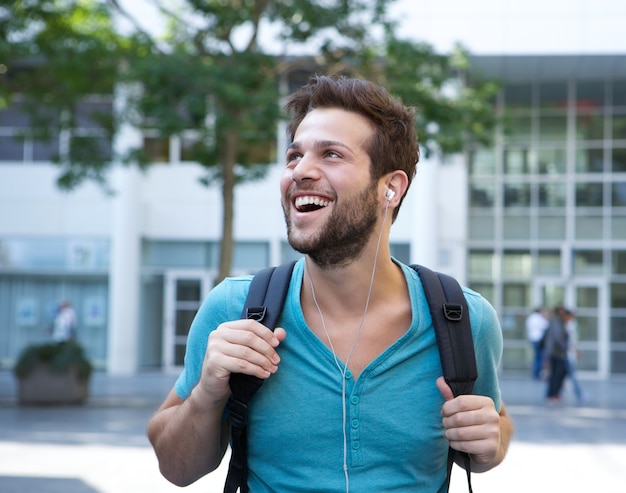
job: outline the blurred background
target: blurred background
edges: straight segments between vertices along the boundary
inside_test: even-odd
[[[530,374],[532,355],[524,321],[534,308],[564,305],[576,311],[580,375],[599,380],[626,375],[626,38],[623,34],[626,4],[620,1],[390,1],[378,12],[370,1],[350,1],[351,9],[334,8],[335,2],[272,2],[260,13],[251,2],[124,1],[17,1],[0,6],[0,368],[10,369],[25,346],[49,341],[59,302],[68,301],[76,312],[76,337],[97,369],[113,375],[133,375],[147,370],[176,374],[182,365],[188,327],[205,294],[224,276],[250,273],[295,257],[286,241],[278,188],[286,140],[280,102],[315,73],[346,73],[373,79],[417,108],[422,155],[417,176],[392,231],[392,252],[400,261],[421,263],[453,275],[488,298],[500,316],[505,338],[503,372]]]

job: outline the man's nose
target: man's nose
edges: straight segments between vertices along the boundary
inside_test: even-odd
[[[304,154],[300,159],[296,165],[293,169],[292,176],[293,181],[314,180],[318,178],[320,173],[319,168],[317,161],[314,156],[309,154]]]

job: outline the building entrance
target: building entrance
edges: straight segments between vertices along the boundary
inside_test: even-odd
[[[212,286],[213,275],[201,270],[170,270],[165,275],[164,291],[163,342],[163,371],[174,372],[180,371],[183,365],[188,333],[191,324],[202,302],[207,295]]]

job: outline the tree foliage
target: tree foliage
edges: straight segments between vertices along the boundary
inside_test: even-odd
[[[126,156],[115,156],[105,147],[125,120],[162,138],[192,134],[187,156],[206,170],[203,183],[221,185],[224,211],[219,278],[228,274],[231,261],[234,188],[242,181],[261,178],[269,165],[278,159],[274,146],[284,85],[293,73],[347,73],[372,79],[417,108],[419,134],[423,150],[447,153],[460,151],[468,142],[487,142],[495,125],[491,102],[496,90],[494,84],[463,85],[468,55],[460,49],[449,55],[437,54],[428,44],[397,38],[387,11],[393,0],[189,0],[169,1],[149,0],[164,21],[162,33],[149,31],[129,8],[130,0],[18,0],[0,8],[0,65],[0,107],[19,100],[31,118],[31,130],[38,139],[54,138],[64,131],[73,136],[68,147],[59,149],[60,186],[71,189],[89,178],[106,185],[106,174],[112,162],[136,162],[143,166],[151,165],[151,156],[142,149],[134,149]],[[123,111],[88,115],[97,122],[105,138],[89,139],[73,134],[80,125],[79,103],[91,94],[111,94],[121,86],[141,87],[130,93]]]

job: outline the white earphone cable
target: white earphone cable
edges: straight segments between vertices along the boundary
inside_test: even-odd
[[[343,443],[343,469],[345,477],[346,493],[349,493],[349,473],[347,461],[348,449],[348,441],[346,427],[347,421],[346,390],[346,376],[348,369],[349,362],[356,347],[367,313],[371,297],[381,239],[387,217],[389,205],[389,199],[386,205],[385,212],[378,238],[374,259],[372,272],[367,296],[364,311],[351,347],[343,367],[341,366],[326,326],[324,316],[316,297],[315,290],[312,279],[308,271],[307,263],[305,261],[305,270],[308,277],[314,303],[319,314],[323,330],[326,337],[336,365],[342,377],[342,421]]]

